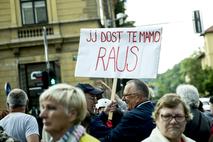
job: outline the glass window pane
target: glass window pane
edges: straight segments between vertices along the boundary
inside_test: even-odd
[[[35,15],[36,23],[42,23],[47,22],[47,17],[45,3],[44,1],[38,1],[40,2],[35,2]]]
[[[23,24],[33,24],[34,23],[33,12],[32,3],[30,2],[26,3],[22,3],[22,12]]]
[[[21,0],[21,2],[29,1],[33,1],[31,0]]]

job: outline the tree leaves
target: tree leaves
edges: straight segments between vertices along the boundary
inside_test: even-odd
[[[201,60],[200,58],[196,58],[196,56],[192,56],[190,57],[185,59],[178,64],[173,67],[172,69],[162,74],[159,74],[156,80],[152,81],[151,84],[158,88],[158,98],[166,93],[175,92],[176,88],[179,84],[188,83],[193,85],[198,88],[198,90],[200,94],[200,96],[208,96],[213,95],[213,69],[209,67],[207,67],[204,69],[202,69]]]

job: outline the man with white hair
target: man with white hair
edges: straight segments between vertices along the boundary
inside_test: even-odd
[[[198,109],[199,105],[199,93],[196,87],[192,85],[186,84],[180,84],[176,89],[176,94],[180,96],[189,106],[193,115],[193,119],[187,122],[186,127],[184,133],[187,136],[191,138],[197,142],[207,142],[209,138],[210,134],[210,123],[207,117]]]
[[[2,119],[0,121],[0,126],[2,126],[6,133],[10,136],[21,142],[39,142],[39,130],[37,122],[35,118],[36,117],[30,116],[32,115],[25,114],[26,108],[27,108],[28,100],[27,94],[21,89],[17,89],[14,89],[8,94],[7,99],[7,104],[9,112],[9,114]]]

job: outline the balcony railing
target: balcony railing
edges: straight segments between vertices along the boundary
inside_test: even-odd
[[[38,37],[43,36],[43,27],[32,27],[28,28],[18,29],[18,38],[25,38]],[[47,28],[46,26],[46,31],[47,35],[53,35],[54,33],[53,27],[52,26],[48,26]]]

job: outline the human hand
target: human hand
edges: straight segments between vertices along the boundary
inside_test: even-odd
[[[105,108],[104,112],[108,115],[110,111],[111,112],[115,112],[117,109],[117,102],[113,101]]]

